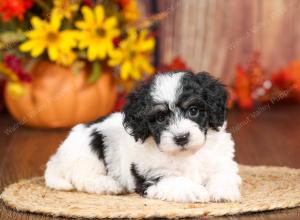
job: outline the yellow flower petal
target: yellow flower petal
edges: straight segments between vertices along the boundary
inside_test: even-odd
[[[117,50],[113,50],[109,52],[110,56],[110,60],[109,58],[108,64],[111,66],[114,66],[119,65],[122,61],[123,57],[123,53],[121,51]]]
[[[72,51],[70,51],[66,53],[59,53],[59,60],[58,58],[57,63],[67,66],[71,65],[74,61],[76,58],[76,54]]]
[[[148,60],[143,60],[145,61],[140,62],[141,68],[143,71],[144,72],[149,74],[153,74],[154,72],[154,68],[150,63]]]
[[[70,7],[72,11],[77,11],[79,7],[79,5],[77,4],[71,4],[71,7]]]
[[[103,23],[104,15],[104,9],[101,5],[97,5],[95,8],[95,16],[97,25],[101,25]]]
[[[141,73],[139,69],[138,65],[133,64],[133,66],[130,72],[131,77],[135,80],[139,80],[141,77]]]
[[[77,43],[74,36],[77,33],[67,32],[69,31],[65,31],[61,33],[61,39],[62,39],[60,44],[58,45],[60,49],[66,52],[67,52],[72,48],[76,47]]]
[[[79,7],[78,2],[79,1],[67,0],[54,0],[54,8],[52,9],[52,13],[53,13],[60,16],[64,17],[68,19],[71,19],[73,15],[73,13],[77,11]]]
[[[9,80],[13,81],[17,81],[18,79],[18,77],[16,73],[9,68],[3,63],[0,63],[0,70],[1,74],[2,74],[8,78]]]
[[[119,60],[113,59],[115,60],[110,60],[108,61],[108,65],[114,67],[112,66],[116,66],[120,64],[121,62]]]
[[[105,20],[104,25],[103,25],[105,29],[110,29],[115,27],[118,23],[118,21],[116,17],[109,17],[109,18]]]
[[[89,7],[85,6],[82,7],[82,12],[84,19],[87,23],[92,24],[94,23],[94,16],[92,11]]]
[[[147,52],[153,50],[155,46],[155,40],[153,38],[149,38],[151,39],[141,41],[138,46],[137,49],[141,52]]]
[[[35,29],[40,28],[44,25],[44,23],[39,17],[35,16],[31,18],[31,23],[32,25]]]
[[[112,29],[106,32],[106,36],[111,39],[116,37],[120,35],[120,30],[116,29]]]
[[[59,30],[61,22],[62,17],[60,15],[54,14],[52,12],[50,20],[50,24],[54,31],[55,29],[55,31]]]
[[[28,41],[27,41],[23,43],[19,46],[19,49],[23,52],[27,52],[31,50],[35,45],[36,41],[30,40]]]
[[[75,26],[79,29],[87,29],[88,27],[87,23],[83,21],[77,21],[76,23],[75,21]]]
[[[125,61],[121,66],[121,79],[124,80],[128,79],[130,72],[132,69],[132,65],[129,61]]]
[[[133,41],[137,39],[137,30],[133,28],[132,28],[128,30],[128,40],[129,40]]]
[[[97,49],[96,51],[95,47],[89,47],[87,53],[87,57],[89,61],[93,61],[96,59],[97,53]]]
[[[55,61],[57,60],[58,56],[58,52],[57,48],[53,46],[49,46],[48,49],[48,55],[50,59],[50,60]]]
[[[96,50],[99,58],[102,59],[104,59],[106,57],[107,51],[107,47],[106,49],[107,45],[103,42],[100,44],[99,44]]]
[[[8,82],[8,91],[12,93],[12,95],[16,96],[19,97],[17,96],[22,96],[24,93],[24,89],[22,85],[20,83],[16,82]]]
[[[46,33],[45,32],[37,31],[33,31],[35,30],[31,31],[27,33],[26,34],[27,37],[30,38],[41,38],[46,36]]]
[[[33,48],[32,52],[31,50],[31,55],[32,57],[36,57],[40,55],[44,52],[45,48],[45,46],[41,46]]]

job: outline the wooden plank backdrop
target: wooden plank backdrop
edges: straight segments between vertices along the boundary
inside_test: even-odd
[[[158,31],[159,41],[159,62],[162,63],[170,62],[175,56],[181,56],[193,71],[200,71],[204,70],[210,72],[216,76],[222,78],[227,84],[233,80],[235,67],[238,63],[244,65],[254,51],[260,52],[263,65],[267,70],[275,70],[285,65],[291,60],[300,58],[300,0],[191,0],[156,0],[157,11],[169,11],[168,16],[161,21]],[[145,6],[149,7],[149,2],[144,2]]]

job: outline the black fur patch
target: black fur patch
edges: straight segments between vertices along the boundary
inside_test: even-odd
[[[135,164],[131,164],[131,173],[133,176],[135,180],[135,192],[142,196],[145,196],[146,194],[147,189],[151,186],[157,183],[161,178],[161,177],[147,179],[147,177],[140,174],[139,173],[136,165]]]
[[[157,145],[158,144],[159,144],[161,140],[161,135],[164,130],[166,130],[170,123],[170,121],[174,115],[172,111],[171,112],[166,102],[165,104],[161,105],[162,104],[158,105],[152,104],[152,108],[154,109],[154,111],[152,110],[150,112],[145,118],[147,118],[148,124],[149,129]],[[162,116],[166,119],[162,122],[158,122],[157,119],[159,116]],[[161,110],[157,111],[155,111],[155,106],[165,106],[162,108],[160,107]]]
[[[150,131],[148,126],[148,122],[146,117],[146,111],[147,113],[150,107],[151,109],[151,103],[153,103],[150,93],[151,85],[152,81],[148,81],[143,84],[129,95],[127,98],[127,101],[124,107],[123,111],[125,115],[124,119],[123,124],[126,129],[130,129],[130,135],[132,135],[136,141],[141,140],[142,142],[146,140],[149,136],[150,135]]]
[[[191,97],[196,97],[199,101],[197,105],[201,110],[200,114],[198,118],[194,120],[199,126],[202,129],[206,131],[209,127],[217,131],[219,126],[222,126],[226,118],[226,114],[227,110],[226,108],[227,96],[227,92],[224,85],[207,73],[206,72],[202,72],[195,75],[190,73],[185,74],[182,79],[182,92],[178,100],[178,105],[185,100],[189,99]]]
[[[88,127],[89,127],[95,124],[103,122],[104,120],[110,116],[111,115],[106,115],[108,116],[104,116],[99,118],[95,120],[85,124],[87,128]]]
[[[91,139],[92,137],[90,144],[92,148],[92,149],[97,155],[100,160],[104,160],[103,161],[106,168],[105,152],[106,144],[105,146],[104,140],[105,136],[95,129],[94,129],[91,134]]]

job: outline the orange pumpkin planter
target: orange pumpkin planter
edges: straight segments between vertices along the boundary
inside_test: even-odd
[[[31,83],[24,83],[24,95],[20,97],[13,97],[6,86],[5,91],[5,99],[6,105],[13,117],[21,123],[27,125],[38,127],[50,128],[69,127],[82,122],[89,122],[112,111],[116,101],[117,93],[116,84],[111,73],[103,72],[99,80],[94,83],[87,82],[88,76],[88,71],[83,69],[81,73],[76,74],[72,73],[71,69],[60,66],[49,62],[43,61],[36,64],[31,70],[33,79]]]

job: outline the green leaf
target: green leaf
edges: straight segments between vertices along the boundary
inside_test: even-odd
[[[95,61],[94,63],[93,61],[92,67],[91,74],[88,80],[90,83],[94,83],[95,82],[100,78],[102,70],[101,68],[101,64],[99,62]]]

